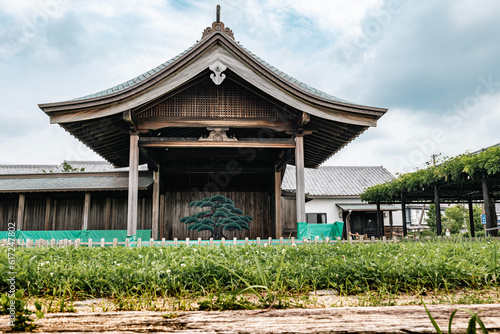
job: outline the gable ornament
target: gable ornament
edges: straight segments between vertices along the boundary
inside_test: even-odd
[[[219,61],[217,61],[217,62],[209,66],[209,68],[213,73],[209,76],[216,85],[220,85],[222,83],[226,76],[223,72],[227,69],[227,66],[226,66]]]

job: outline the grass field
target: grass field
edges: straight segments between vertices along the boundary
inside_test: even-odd
[[[393,243],[343,244],[312,244],[293,246],[194,246],[142,248],[73,248],[19,248],[16,252],[17,271],[16,284],[29,300],[43,299],[47,310],[51,311],[46,302],[52,300],[59,310],[70,310],[73,301],[100,298],[111,299],[118,309],[140,309],[139,300],[154,304],[158,300],[175,300],[181,310],[184,300],[197,299],[199,309],[224,309],[278,306],[302,306],[290,301],[292,297],[309,296],[316,290],[333,290],[346,300],[356,296],[359,305],[375,305],[395,296],[456,295],[455,302],[462,298],[476,299],[483,295],[486,301],[499,302],[500,244],[498,239],[477,240],[472,242],[465,239],[450,239]],[[0,253],[0,272],[7,273],[7,252],[3,248]],[[2,279],[0,289],[3,294],[8,290],[8,282]],[[473,297],[463,291],[474,291]]]

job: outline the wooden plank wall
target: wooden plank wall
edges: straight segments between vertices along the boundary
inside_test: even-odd
[[[189,216],[202,210],[201,209],[189,207],[189,203],[194,200],[197,200],[216,195],[221,195],[234,201],[235,206],[243,210],[244,214],[252,216],[255,219],[249,224],[250,231],[246,230],[231,232],[224,232],[229,239],[235,237],[239,239],[249,238],[254,239],[258,237],[265,238],[272,236],[271,226],[270,197],[267,192],[219,192],[215,193],[201,192],[168,192],[160,196],[160,238],[165,238],[170,241],[174,238],[183,239],[187,238],[194,239],[200,238],[207,239],[210,237],[210,232],[206,231],[200,232],[191,231],[186,229],[186,225],[180,222],[181,217]]]
[[[282,212],[281,213],[283,232],[283,238],[293,237],[297,237],[297,232],[296,209],[296,200],[293,198],[282,197],[281,204],[281,208]]]
[[[7,231],[8,229],[8,223],[11,222],[15,222],[17,218],[17,215],[18,201],[13,199],[10,199],[6,200],[1,200],[0,203],[0,230],[3,231]]]
[[[57,230],[81,230],[83,225],[84,193],[72,193],[65,197],[60,194],[26,194],[24,225],[23,230],[28,231]],[[102,230],[106,229],[117,230],[127,230],[127,198],[121,193],[92,193],[91,200],[88,229],[93,230]],[[1,198],[0,203],[0,227],[3,231],[7,230],[8,222],[16,222],[18,201],[10,198]],[[146,195],[139,198],[138,209],[138,229],[151,229],[151,215],[152,205],[151,196]]]

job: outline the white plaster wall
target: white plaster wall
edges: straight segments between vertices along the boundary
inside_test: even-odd
[[[363,203],[359,197],[341,197],[337,198],[316,198],[306,203],[306,213],[327,213],[327,222],[332,223],[336,221],[342,221],[342,217],[338,215],[342,210],[335,204],[346,204]],[[393,211],[393,226],[402,226],[402,218],[400,209],[397,211]],[[389,226],[389,213],[387,212],[384,216],[384,225]]]

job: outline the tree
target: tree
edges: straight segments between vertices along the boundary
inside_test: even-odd
[[[427,218],[425,218],[425,220],[431,231],[432,231],[435,233],[437,232],[436,215],[435,205],[434,204],[430,204],[429,206],[429,210],[427,212]]]
[[[444,226],[449,229],[451,234],[456,234],[461,233],[462,230],[469,230],[470,228],[469,209],[462,204],[460,204],[450,207],[445,210],[446,223]],[[481,209],[478,205],[473,206],[474,228],[475,231],[481,231],[483,228],[480,217],[481,213]]]
[[[205,198],[201,200],[191,202],[189,207],[194,207],[201,208],[203,211],[198,212],[190,216],[183,217],[180,222],[188,225],[187,229],[199,232],[207,230],[212,232],[211,238],[218,239],[226,238],[223,231],[240,231],[244,229],[250,230],[248,225],[253,219],[250,215],[245,215],[241,209],[235,207],[233,201],[220,195],[217,195],[210,198]]]

